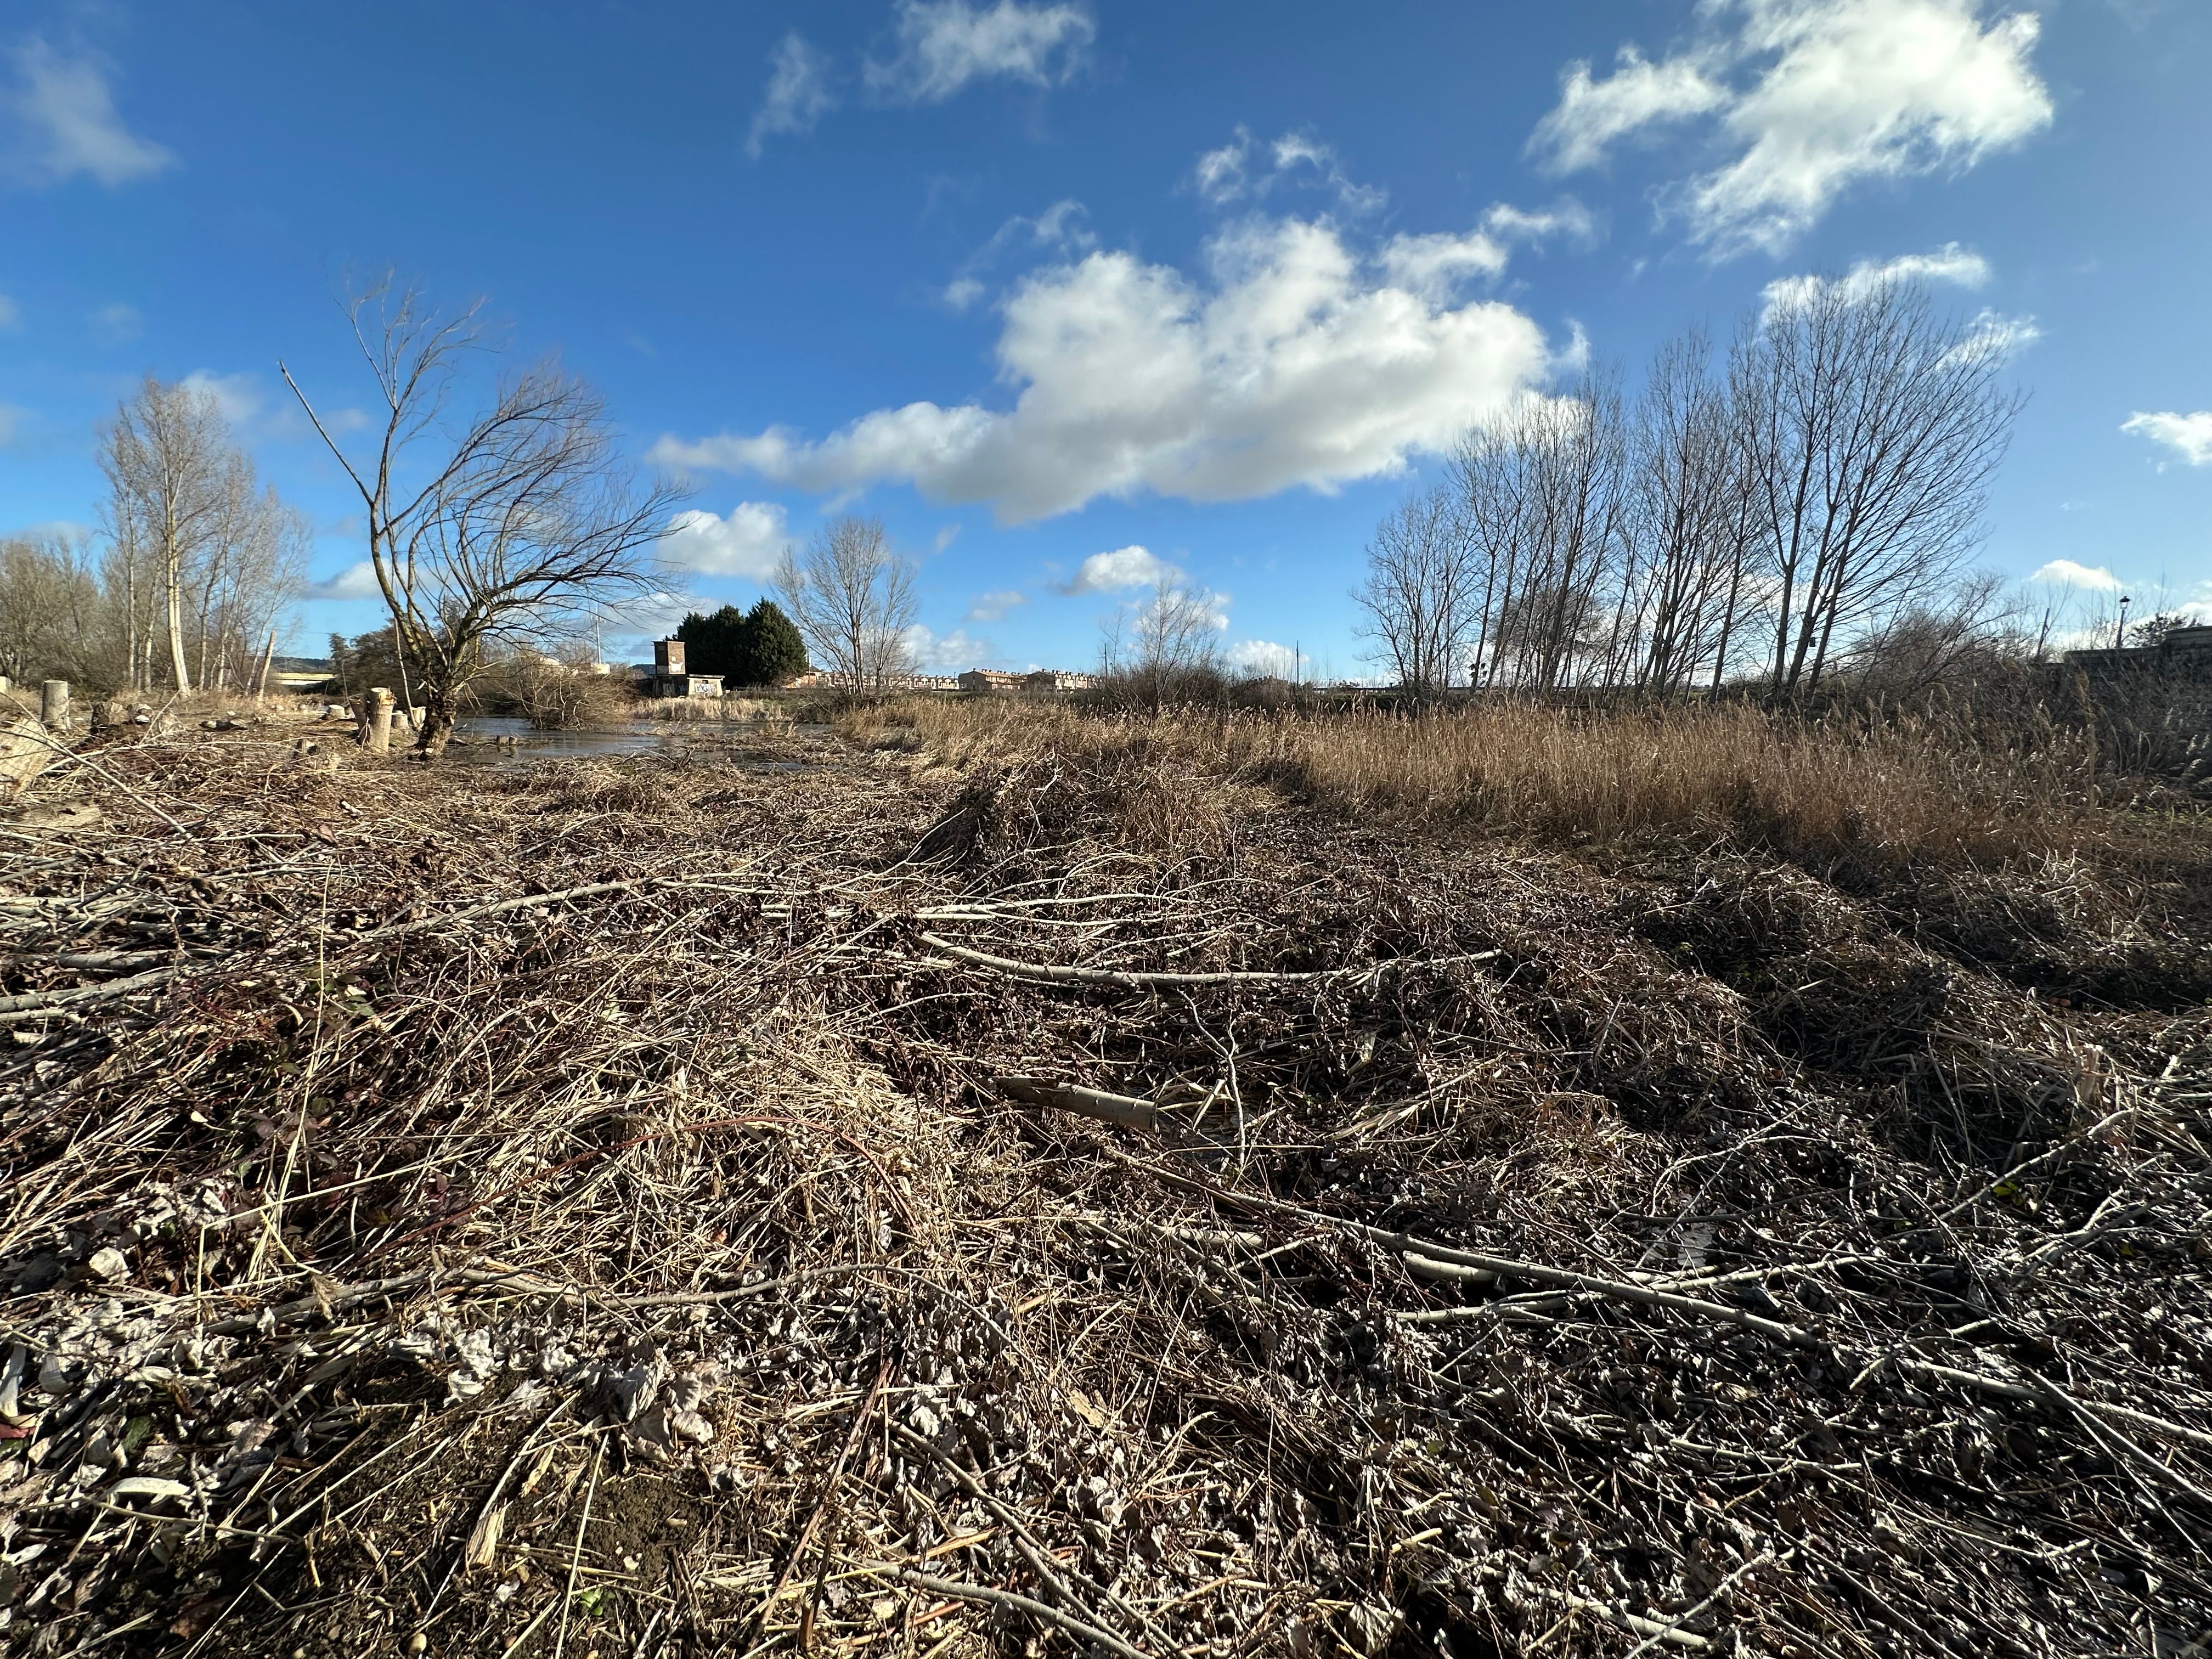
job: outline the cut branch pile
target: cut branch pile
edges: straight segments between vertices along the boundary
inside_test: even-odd
[[[424,773],[398,763],[302,772],[280,747],[193,739],[103,752],[99,836],[8,829],[0,905],[0,1133],[9,1177],[0,1272],[0,1640],[27,1653],[961,1654],[2180,1654],[2212,1632],[2212,1015],[2143,992],[2160,951],[2195,948],[2180,896],[2054,865],[1926,892],[1850,896],[1788,866],[1705,851],[1601,868],[1528,848],[1393,837],[1161,767],[1071,756],[961,778],[813,744],[796,771],[693,759]],[[2038,921],[2032,975],[1944,921],[2002,904]]]

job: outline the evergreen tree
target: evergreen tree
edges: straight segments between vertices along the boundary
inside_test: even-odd
[[[726,605],[710,616],[689,613],[676,631],[676,637],[686,643],[686,668],[690,673],[723,675],[735,683],[742,683],[739,661],[744,652],[747,617],[733,605]]]
[[[740,647],[731,669],[732,684],[773,686],[806,671],[809,663],[802,635],[787,614],[772,601],[763,598],[744,618]]]

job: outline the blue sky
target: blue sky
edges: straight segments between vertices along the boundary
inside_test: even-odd
[[[484,295],[523,358],[551,350],[601,388],[638,453],[690,478],[694,518],[668,544],[699,599],[750,602],[778,548],[841,510],[877,513],[922,563],[926,651],[938,666],[1088,663],[1115,599],[1164,562],[1221,597],[1231,648],[1255,665],[1295,643],[1310,672],[1362,672],[1347,599],[1372,523],[1486,408],[1568,372],[1583,349],[1637,363],[1686,322],[1726,331],[1777,280],[1911,259],[1949,303],[2016,333],[2013,371],[2031,396],[1992,502],[1984,563],[2003,574],[2212,601],[2212,8],[2197,0],[1570,0],[1547,5],[1143,4],[1133,0],[822,0],[806,6],[495,0],[339,8],[229,0],[15,2],[0,11],[0,530],[97,522],[96,427],[145,371],[215,386],[270,480],[316,516],[320,593],[301,608],[298,644],[376,624],[349,572],[362,555],[343,481],[281,396],[280,356],[320,401],[343,409],[365,394],[334,298],[349,275],[392,264],[449,304]]]

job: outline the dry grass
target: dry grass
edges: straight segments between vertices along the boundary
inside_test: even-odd
[[[2081,742],[2048,728],[2034,742],[1979,743],[1946,723],[1908,720],[1869,726],[1841,720],[1810,722],[1740,704],[1598,712],[1512,702],[1420,717],[1376,713],[1301,719],[1277,714],[1183,713],[1158,719],[1095,717],[1068,707],[1015,702],[915,700],[848,715],[843,729],[866,742],[908,728],[945,765],[1042,757],[1158,759],[1215,777],[1267,784],[1293,797],[1389,819],[1483,825],[1571,845],[1604,844],[1659,836],[1711,840],[1778,850],[1805,863],[1984,862],[2047,854],[2100,838],[2090,757]]]
[[[2157,938],[2105,908],[2076,866],[1953,878],[1984,941],[2047,951],[2064,994],[2014,978],[1789,864],[1725,849],[1629,872],[1493,838],[1412,836],[1218,777],[1194,724],[1114,730],[987,709],[957,775],[927,769],[911,725],[796,773],[694,760],[424,770],[409,761],[299,767],[278,732],[115,745],[42,785],[97,799],[105,831],[3,829],[0,1136],[0,1643],[35,1652],[283,1655],[551,1655],[1144,1656],[1622,1656],[1677,1618],[1718,1653],[2170,1652],[2212,1618],[2198,1540],[2212,1512],[2212,1334],[2203,1279],[2212,1015],[2166,998],[2202,939]],[[1151,1137],[1012,1103],[1012,1073],[1115,1093],[1163,1126]],[[1437,1271],[1455,1250],[1522,1263],[1504,1282]],[[1669,1309],[1558,1281],[1559,1271],[1686,1300]]]

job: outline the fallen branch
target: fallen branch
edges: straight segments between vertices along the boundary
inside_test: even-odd
[[[94,985],[54,991],[21,994],[0,999],[0,1017],[33,1016],[61,1008],[155,989],[169,981],[180,969],[168,967]]]

